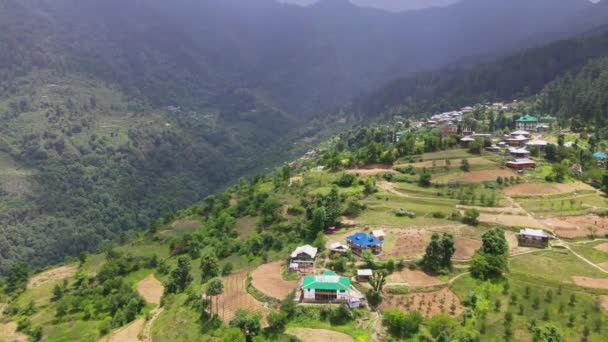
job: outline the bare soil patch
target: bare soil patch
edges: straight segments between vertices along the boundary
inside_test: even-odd
[[[585,184],[581,183],[553,184],[543,183],[528,183],[524,184],[520,184],[505,188],[503,191],[507,196],[543,196],[574,192],[584,190],[594,190],[593,188]]]
[[[28,288],[37,287],[49,282],[54,282],[69,278],[73,276],[77,273],[79,266],[76,264],[72,264],[64,266],[45,271],[32,277],[28,283]]]
[[[251,273],[252,279],[252,285],[257,289],[266,295],[281,300],[285,298],[294,290],[298,287],[299,281],[287,281],[282,279],[281,268],[283,262],[275,262],[262,265]]]
[[[361,176],[371,176],[383,173],[390,171],[392,171],[392,165],[374,164],[373,165],[369,165],[359,168],[346,170],[347,173],[357,174]]]
[[[258,219],[259,218],[255,217],[248,216],[237,219],[235,226],[235,229],[239,232],[238,240],[246,240],[255,230]]]
[[[597,246],[595,246],[595,250],[596,249],[600,251],[608,253],[608,243],[604,243],[602,244],[601,244]]]
[[[602,295],[598,298],[601,305],[604,310],[608,310],[608,295]]]
[[[23,333],[17,332],[17,322],[9,322],[5,324],[0,324],[0,341],[11,342],[29,342],[29,337]]]
[[[509,170],[503,169],[498,169],[494,170],[488,170],[474,171],[468,172],[458,178],[454,179],[454,181],[461,182],[484,182],[495,181],[499,177],[508,177],[515,176],[517,174]]]
[[[596,265],[603,269],[607,271],[608,271],[608,262],[603,262],[605,263],[600,263]]]
[[[303,178],[302,176],[294,176],[289,179],[289,184],[290,186],[295,183],[298,182],[302,182]]]
[[[417,311],[427,319],[442,312],[450,314],[452,316],[459,316],[464,310],[459,298],[447,287],[438,291],[420,293],[416,293],[405,295],[386,295],[384,300],[381,306],[381,310],[396,308],[409,312]],[[453,303],[456,309],[452,312],[451,307]]]
[[[573,276],[572,278],[575,284],[582,287],[598,289],[608,289],[608,278],[606,279],[593,278],[580,276]]]
[[[544,229],[545,227],[543,224],[534,218],[527,215],[518,215],[498,214],[494,214],[482,213],[479,218],[479,221],[483,223],[500,225],[512,227],[526,227],[531,228]]]
[[[388,237],[385,240],[385,249],[379,258],[382,260],[386,260],[392,257],[397,259],[402,258],[410,258],[419,256],[424,254],[426,247],[425,230],[419,229],[392,229],[386,231]],[[395,239],[394,245],[389,247],[387,241],[387,239]]]
[[[554,231],[558,237],[569,238],[585,237],[590,235],[589,227],[594,227],[596,236],[603,236],[608,233],[608,217],[602,217],[595,215],[584,215],[580,216],[566,216],[550,218],[543,220],[542,223]]]
[[[219,307],[218,313],[224,322],[230,322],[235,316],[236,312],[240,309],[256,312],[265,317],[266,312],[263,303],[259,302],[247,292],[246,287],[247,269],[239,272],[230,274],[224,278],[224,292],[217,299],[218,309]]]
[[[140,295],[149,303],[160,305],[159,304],[164,291],[164,287],[162,283],[152,274],[149,275],[137,284],[137,290]]]
[[[481,241],[475,239],[464,237],[455,237],[455,253],[453,258],[457,260],[467,260],[472,258],[475,253],[481,246]]]
[[[433,162],[435,162],[434,167],[445,167],[446,165],[445,160],[429,160],[427,161],[419,162],[410,164],[406,164],[398,165],[398,167],[403,167],[412,166],[418,168],[433,168]],[[495,164],[489,160],[482,157],[476,157],[472,158],[466,158],[470,165],[488,165]],[[449,167],[456,169],[460,166],[459,162],[457,163],[451,160],[451,166]]]
[[[329,330],[321,329],[299,328],[290,328],[286,330],[286,334],[289,335],[294,336],[303,342],[331,341],[334,342],[352,342],[353,338],[343,333]]]
[[[435,286],[445,284],[440,279],[436,278],[425,273],[421,271],[405,269],[399,272],[395,272],[388,276],[387,281],[388,284],[395,283],[401,284],[405,284],[412,287],[424,287]]]
[[[145,321],[142,317],[121,328],[117,330],[111,334],[107,337],[101,339],[100,341],[107,342],[140,342],[139,335],[145,325]]]

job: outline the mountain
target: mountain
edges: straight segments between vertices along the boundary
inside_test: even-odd
[[[0,231],[0,272],[18,260],[27,260],[33,269],[105,245],[151,224],[167,213],[194,202],[242,177],[260,171],[312,146],[314,139],[329,133],[335,117],[325,114],[395,77],[421,70],[431,70],[461,58],[483,54],[501,54],[523,44],[528,37],[554,31],[574,15],[597,8],[585,1],[514,0],[510,2],[469,0],[447,7],[395,13],[354,6],[347,1],[325,0],[311,7],[279,4],[272,0],[129,0],[5,0],[0,2],[0,139]],[[581,23],[565,30],[564,35],[574,33],[592,24]]]
[[[541,47],[523,50],[515,54],[494,61],[468,67],[452,66],[433,72],[421,73],[395,81],[354,102],[354,109],[365,116],[376,116],[387,112],[413,115],[448,110],[480,102],[504,100],[511,100],[534,95],[541,91],[547,84],[569,73],[577,73],[581,68],[594,59],[608,55],[608,27],[603,27],[574,38],[557,41]],[[553,106],[551,112],[561,112]],[[575,111],[568,115],[577,115]]]

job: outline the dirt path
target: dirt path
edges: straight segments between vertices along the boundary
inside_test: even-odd
[[[584,257],[576,252],[571,248],[569,244],[563,243],[563,241],[558,239],[558,241],[562,243],[565,248],[567,249],[574,255],[586,263],[602,272],[608,275],[608,271],[589,260]]]
[[[335,342],[352,342],[353,338],[343,333],[338,332],[329,330],[321,329],[297,328],[287,328],[286,334],[294,336],[304,342],[330,341]]]
[[[164,310],[164,308],[155,308],[151,313],[150,319],[146,322],[141,333],[142,339],[143,341],[148,342],[152,342],[152,337],[151,330],[154,322]]]
[[[28,342],[30,337],[17,331],[17,322],[9,322],[4,324],[0,324],[0,341],[7,342]]]

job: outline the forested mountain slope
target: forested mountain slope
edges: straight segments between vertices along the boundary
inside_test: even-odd
[[[293,146],[299,149],[309,147],[300,142],[322,130],[308,120],[396,76],[415,70],[433,68],[465,56],[510,50],[532,35],[555,31],[572,15],[596,8],[585,0],[552,1],[546,0],[515,0],[505,6],[502,1],[468,0],[450,7],[394,14],[354,6],[345,1],[327,0],[308,8],[279,4],[272,0],[176,0],[5,0],[0,2],[0,127],[0,273],[17,260],[28,260],[32,269],[102,245],[130,230],[144,227],[164,213],[187,205],[241,177],[288,158]],[[582,23],[565,31],[569,35],[594,23]],[[517,29],[504,30],[507,24]]]
[[[384,112],[395,112],[408,115],[447,110],[473,103],[496,100],[510,100],[537,94],[550,82],[570,72],[576,73],[592,59],[608,55],[608,34],[605,27],[574,38],[558,41],[541,47],[525,50],[499,60],[470,67],[448,67],[434,72],[420,73],[414,76],[395,81],[363,98],[355,102],[354,107],[363,115],[374,116]],[[568,78],[561,82],[571,87],[577,87]],[[551,112],[562,112],[566,109],[558,110],[552,105]],[[577,111],[570,111],[564,114],[576,114]],[[554,89],[558,85],[554,85],[549,89]],[[575,104],[571,101],[569,107]]]

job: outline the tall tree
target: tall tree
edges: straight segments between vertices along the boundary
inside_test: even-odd
[[[166,288],[168,293],[182,293],[192,280],[192,277],[190,273],[191,269],[191,265],[190,260],[187,256],[182,256],[178,258],[178,262],[176,268],[171,272],[171,276],[167,288]]]

